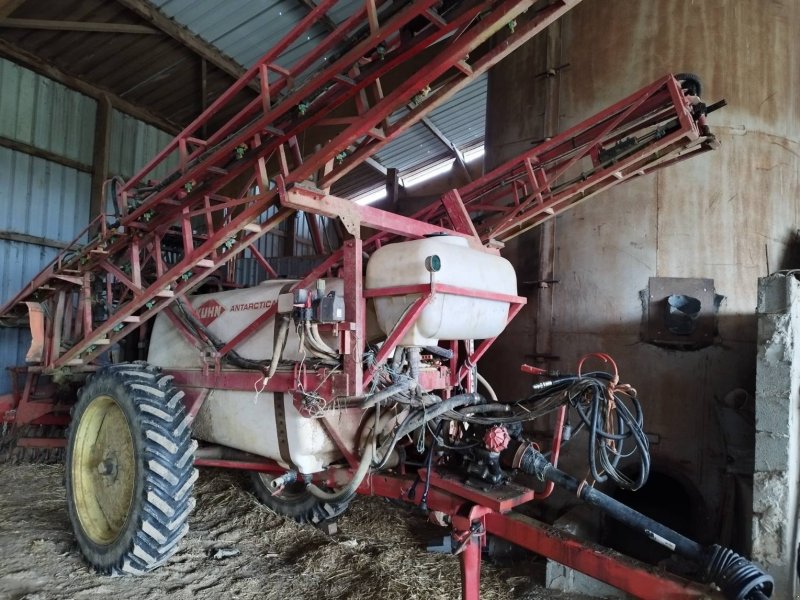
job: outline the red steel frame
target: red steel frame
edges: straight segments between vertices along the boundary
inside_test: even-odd
[[[291,66],[285,67],[285,51],[337,3],[323,0],[230,88],[117,192],[117,224],[113,225],[101,214],[18,295],[0,309],[0,318],[10,322],[26,318],[30,305],[44,305],[43,317],[30,318],[35,347],[28,366],[13,369],[15,392],[0,399],[3,423],[66,425],[69,407],[47,399],[50,374],[92,372],[103,352],[147,323],[178,298],[184,299],[211,275],[247,251],[274,278],[277,272],[253,244],[299,210],[306,214],[317,253],[325,253],[318,216],[338,219],[351,237],[292,288],[306,288],[319,278],[338,271],[345,282],[346,322],[325,327],[339,335],[343,372],[298,367],[291,373],[279,372],[266,383],[265,392],[316,389],[325,399],[359,395],[370,388],[386,360],[435,294],[460,295],[507,303],[509,322],[523,308],[525,298],[438,284],[363,290],[363,255],[388,242],[439,233],[463,236],[472,247],[496,254],[503,242],[606,188],[712,148],[677,80],[670,75],[457,190],[410,218],[331,196],[329,186],[581,1],[555,0],[531,16],[532,0],[467,1],[448,13],[437,12],[435,0],[407,3],[388,17],[375,17],[388,0],[370,0]],[[512,499],[481,492],[433,471],[416,475],[430,480],[429,508],[450,515],[462,562],[464,599],[479,598],[480,547],[487,533],[493,533],[644,598],[683,598],[708,596],[708,590],[656,574],[509,511],[534,497],[533,490],[521,488]],[[185,394],[188,413],[195,416],[211,389],[252,390],[262,373],[223,369],[224,356],[274,319],[278,306],[271,306],[218,350],[207,352],[203,370],[169,370]],[[369,368],[362,367],[367,300],[388,295],[417,295],[417,299],[387,338]],[[452,341],[453,358],[421,373],[421,386],[448,396],[458,386],[471,387],[472,369],[494,341],[489,338],[472,351]],[[375,474],[363,482],[358,492],[418,502],[408,497],[415,476]],[[273,461],[197,458],[199,466],[282,472]],[[349,448],[328,428],[351,468],[335,467],[317,477],[330,484],[348,476],[357,461],[358,448]],[[209,342],[167,310],[167,314],[187,341],[209,350]],[[299,141],[323,128],[329,140],[309,155]],[[151,181],[153,172],[175,160],[178,169],[160,182]],[[28,438],[21,444],[45,447],[63,444],[63,440]],[[633,149],[607,160],[609,149],[633,139]],[[404,64],[424,59],[426,67],[407,75]],[[241,108],[240,95],[254,86],[259,92]],[[551,448],[556,462],[560,445],[560,427]],[[390,124],[389,117],[403,107],[405,115]],[[297,408],[303,410],[301,394],[293,394]],[[535,497],[548,497],[553,485]],[[386,80],[400,81],[389,91]],[[97,319],[98,304],[107,314]]]

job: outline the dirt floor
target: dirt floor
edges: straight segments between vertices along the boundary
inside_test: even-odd
[[[95,574],[85,565],[74,543],[66,510],[62,467],[49,465],[0,466],[0,600],[99,599],[187,599],[215,600],[223,598],[310,599],[452,600],[460,596],[458,560],[451,556],[428,554],[424,548],[428,541],[447,532],[427,523],[424,517],[376,498],[357,498],[339,522],[339,532],[332,537],[310,527],[297,525],[262,506],[247,490],[246,478],[223,472],[204,472],[196,487],[197,506],[190,521],[191,528],[180,549],[167,565],[144,577],[108,577]],[[482,596],[483,600],[560,598],[576,600],[580,597],[543,590],[533,582],[543,574],[543,564],[527,559],[501,566],[484,562],[482,573]]]
[[[424,517],[376,498],[357,498],[339,522],[339,532],[331,537],[312,527],[299,525],[269,511],[248,492],[246,478],[223,472],[203,472],[196,487],[197,506],[190,520],[190,530],[179,551],[165,566],[143,577],[107,577],[94,574],[82,560],[75,546],[65,505],[62,466],[47,465],[0,466],[0,600],[33,600],[102,598],[147,600],[161,598],[215,600],[220,598],[311,599],[451,600],[460,597],[459,562],[452,556],[426,553],[425,543],[448,532],[427,523]],[[542,576],[543,564],[528,557],[501,565],[484,562],[481,590],[483,600],[563,598],[580,598],[545,590],[533,582]]]

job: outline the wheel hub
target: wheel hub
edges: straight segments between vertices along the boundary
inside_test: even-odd
[[[73,448],[72,473],[72,488],[77,515],[81,525],[88,537],[97,544],[106,545],[113,543],[125,528],[134,493],[135,470],[134,449],[130,425],[120,405],[111,396],[103,395],[93,399],[84,412],[77,426]]]

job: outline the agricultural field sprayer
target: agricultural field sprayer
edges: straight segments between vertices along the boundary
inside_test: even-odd
[[[758,567],[722,546],[704,547],[614,500],[592,484],[607,482],[637,490],[647,479],[649,457],[642,412],[634,390],[620,383],[615,370],[555,374],[527,365],[520,376],[540,378],[527,399],[498,399],[477,369],[478,361],[524,305],[512,265],[500,255],[505,242],[604,190],[715,148],[706,117],[724,101],[708,107],[700,99],[700,82],[694,75],[665,76],[587,120],[541,143],[408,217],[334,196],[330,187],[580,1],[367,1],[302,55],[290,54],[337,2],[323,0],[131,180],[114,182],[113,214],[100,215],[21,292],[0,309],[0,324],[31,329],[32,341],[26,364],[12,368],[15,392],[0,399],[6,434],[21,448],[65,448],[68,510],[79,546],[88,563],[102,573],[140,574],[167,562],[187,530],[197,466],[251,471],[258,498],[279,513],[316,525],[337,518],[356,494],[376,495],[416,505],[452,530],[453,551],[460,556],[464,599],[478,599],[481,548],[493,534],[643,598],[768,598],[773,580]],[[548,497],[557,485],[699,566],[702,583],[689,582],[571,537],[514,510],[523,504]],[[306,219],[319,261],[298,279],[281,278],[273,257],[258,251],[257,241],[299,218]],[[565,417],[572,410],[585,425],[590,445],[591,482],[579,480],[557,468]],[[545,449],[529,438],[525,423],[554,415],[555,430]],[[236,280],[237,261],[253,259],[268,278],[247,288]],[[53,426],[68,427],[67,439],[29,433]],[[619,462],[624,454],[636,468],[634,475]]]

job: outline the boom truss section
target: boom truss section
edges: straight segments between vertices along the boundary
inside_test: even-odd
[[[369,0],[306,54],[287,66],[287,51],[338,3],[334,0],[324,0],[298,24],[116,194],[117,221],[110,225],[102,214],[18,295],[0,309],[0,320],[8,324],[27,319],[28,309],[50,317],[33,319],[34,335],[42,341],[27,358],[42,371],[86,367],[101,353],[136,330],[179,297],[188,294],[221,267],[246,250],[268,271],[275,274],[268,260],[253,247],[254,242],[292,215],[296,209],[280,202],[276,179],[290,186],[310,179],[324,189],[407,129],[448,98],[578,4],[580,0],[561,0],[544,4],[519,0],[458,2]],[[316,216],[308,218],[317,252],[325,252]],[[256,87],[258,96],[238,110],[237,93]],[[177,161],[178,168],[162,180],[153,180],[153,173]],[[389,122],[389,116],[412,103],[413,107],[399,121]],[[300,140],[320,140],[313,152],[304,152]],[[486,41],[505,29],[501,42],[490,48]]]
[[[705,123],[706,113],[724,105],[724,101],[707,108],[697,97],[687,95],[676,77],[669,75],[642,89],[601,112],[501,165],[480,179],[444,195],[441,205],[432,205],[414,216],[422,221],[447,223],[463,232],[475,232],[485,242],[491,240],[508,241],[572,206],[624,181],[644,175],[715,148],[718,144]],[[466,207],[467,214],[453,214],[453,207]]]

